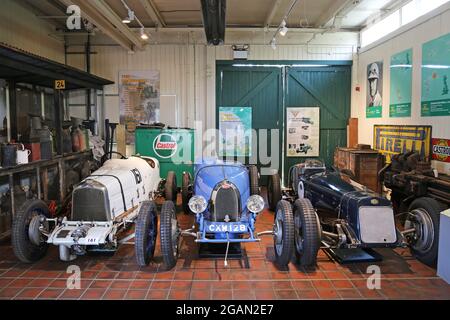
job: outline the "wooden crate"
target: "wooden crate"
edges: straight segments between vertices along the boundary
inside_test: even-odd
[[[335,152],[335,166],[341,170],[346,169],[352,172],[356,181],[366,186],[372,190],[381,193],[382,186],[378,179],[378,172],[383,168],[383,157],[375,150],[363,150],[347,148],[337,148]]]

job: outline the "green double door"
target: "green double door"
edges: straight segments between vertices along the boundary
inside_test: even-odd
[[[350,116],[351,76],[351,62],[347,61],[319,62],[286,62],[256,61],[237,64],[231,61],[218,61],[216,75],[216,124],[219,129],[219,107],[252,107],[252,128],[258,132],[262,129],[268,129],[266,134],[259,135],[256,150],[252,149],[252,156],[240,160],[248,164],[256,160],[260,173],[262,168],[277,167],[278,171],[286,178],[290,167],[304,160],[300,157],[286,157],[285,127],[286,121],[286,108],[293,107],[320,107],[320,157],[330,166],[333,162],[333,154],[336,147],[346,145],[347,123]],[[261,184],[266,185],[268,176],[263,174],[261,178]],[[271,158],[271,164],[266,162]],[[273,166],[276,161],[277,165]]]

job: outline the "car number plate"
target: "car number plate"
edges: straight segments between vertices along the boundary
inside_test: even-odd
[[[209,233],[222,233],[226,232],[231,233],[243,233],[247,232],[247,225],[240,223],[220,223],[214,222],[212,223],[208,223],[206,226],[206,232]]]

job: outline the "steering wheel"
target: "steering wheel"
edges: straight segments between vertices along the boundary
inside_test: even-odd
[[[109,152],[104,154],[101,159],[101,163],[102,167],[103,165],[106,161],[110,159],[110,158],[107,157],[113,154],[116,154],[120,156],[120,159],[128,159],[127,157],[120,153],[116,151],[109,151]]]

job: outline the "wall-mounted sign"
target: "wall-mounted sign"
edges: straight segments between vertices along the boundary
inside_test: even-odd
[[[390,106],[389,113],[390,117],[411,117],[412,78],[412,59],[413,53],[412,49],[409,49],[392,56],[390,64]]]
[[[252,146],[252,107],[219,107],[219,129],[220,133],[219,144],[219,155],[222,157],[250,157],[252,152],[251,148]]]
[[[430,160],[431,156],[431,152],[430,148],[431,144],[431,140],[432,126],[406,126],[384,125],[374,125],[374,149],[378,150],[380,153],[386,156],[386,162],[390,164],[392,155],[404,153],[411,151],[417,151],[423,160]]]
[[[320,137],[320,107],[289,107],[287,110],[287,122],[286,126],[287,134],[287,157],[319,157]]]
[[[382,118],[382,105],[383,83],[383,61],[371,63],[367,67],[367,84],[366,115],[367,118]]]
[[[146,71],[119,71],[119,78],[120,112],[120,123],[126,126],[126,144],[134,144],[134,134],[136,127],[142,124],[149,124],[160,121],[160,75],[159,71],[150,70]]]
[[[423,44],[422,53],[422,87],[421,110],[421,115],[425,117],[428,116],[450,116],[450,92],[449,88],[450,70],[450,33],[439,38]]]
[[[446,139],[442,139],[434,138],[432,140],[432,159],[435,160],[445,162],[450,162],[450,140]]]
[[[65,80],[55,80],[55,84],[54,88],[57,90],[62,90],[66,89],[66,84]]]

